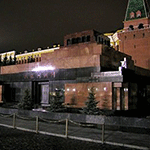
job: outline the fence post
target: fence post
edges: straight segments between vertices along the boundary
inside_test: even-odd
[[[16,128],[16,114],[14,112],[13,117],[13,128]]]
[[[68,117],[66,120],[66,130],[65,135],[67,139],[68,136]]]
[[[38,124],[39,120],[38,122],[39,119],[37,115],[36,117],[36,133],[38,133],[39,127],[39,122]]]
[[[102,124],[102,143],[104,143],[104,136],[105,130],[105,126],[106,125]]]

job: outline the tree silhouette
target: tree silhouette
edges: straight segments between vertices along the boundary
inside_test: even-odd
[[[62,106],[63,100],[62,101],[64,94],[64,92],[60,89],[56,89],[55,91],[55,95],[51,96],[50,102],[50,106],[48,110],[54,112],[59,110],[64,107],[63,106],[63,104]]]
[[[97,107],[97,103],[98,105],[99,101],[96,101],[94,90],[94,88],[93,86],[90,90],[88,98],[86,102],[85,103],[86,106],[83,108],[83,113],[91,115],[94,115],[99,114],[99,109]]]
[[[75,94],[74,94],[71,99],[71,105],[76,105],[77,104],[76,99],[76,98]]]
[[[30,95],[30,93],[28,89],[26,89],[25,92],[23,100],[18,104],[18,106],[19,108],[24,109],[31,110],[33,107],[33,103],[32,99]]]
[[[108,110],[109,109],[108,104],[109,103],[108,96],[106,94],[106,92],[103,98],[103,105],[102,103],[103,109]]]

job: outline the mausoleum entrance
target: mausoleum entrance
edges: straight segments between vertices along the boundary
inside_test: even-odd
[[[34,101],[34,104],[37,104],[43,106],[49,106],[49,91],[50,93],[49,88],[49,82],[45,81],[34,81],[32,84],[32,97]]]

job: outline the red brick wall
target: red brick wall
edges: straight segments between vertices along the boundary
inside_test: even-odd
[[[125,32],[119,33],[120,45],[120,51],[127,54],[132,56],[132,58],[134,61],[135,65],[146,69],[150,69],[150,34],[150,28],[146,27],[149,22],[149,20],[147,19],[139,19],[132,21],[128,21],[124,22],[124,24]],[[130,31],[125,30],[130,26],[128,25],[134,25],[135,29],[136,30]],[[137,28],[140,23],[143,23],[145,27],[144,29],[139,29]]]
[[[150,67],[149,61],[150,57],[150,35],[148,38],[148,34],[149,36],[150,34],[149,32],[136,31],[133,31],[131,32],[121,34],[120,39],[121,39],[120,44],[120,50],[125,53],[129,55],[131,55],[135,65],[143,68],[150,69],[149,67]],[[145,37],[143,37],[143,34],[145,34]],[[135,38],[134,36],[135,34]]]
[[[134,29],[137,29],[139,24],[141,23],[144,24],[145,28],[149,27],[148,26],[149,23],[150,25],[150,19],[146,18],[142,19],[144,18],[140,19],[138,19],[127,21],[124,22],[124,27],[125,31],[128,30],[129,26],[132,25],[134,26]]]

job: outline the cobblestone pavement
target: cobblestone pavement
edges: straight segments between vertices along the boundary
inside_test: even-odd
[[[74,140],[57,137],[50,136],[46,135],[38,134],[33,133],[5,127],[1,127],[0,125],[0,150],[130,150],[132,149],[117,146],[113,146],[104,144],[105,145],[90,142],[86,142],[77,140]]]

